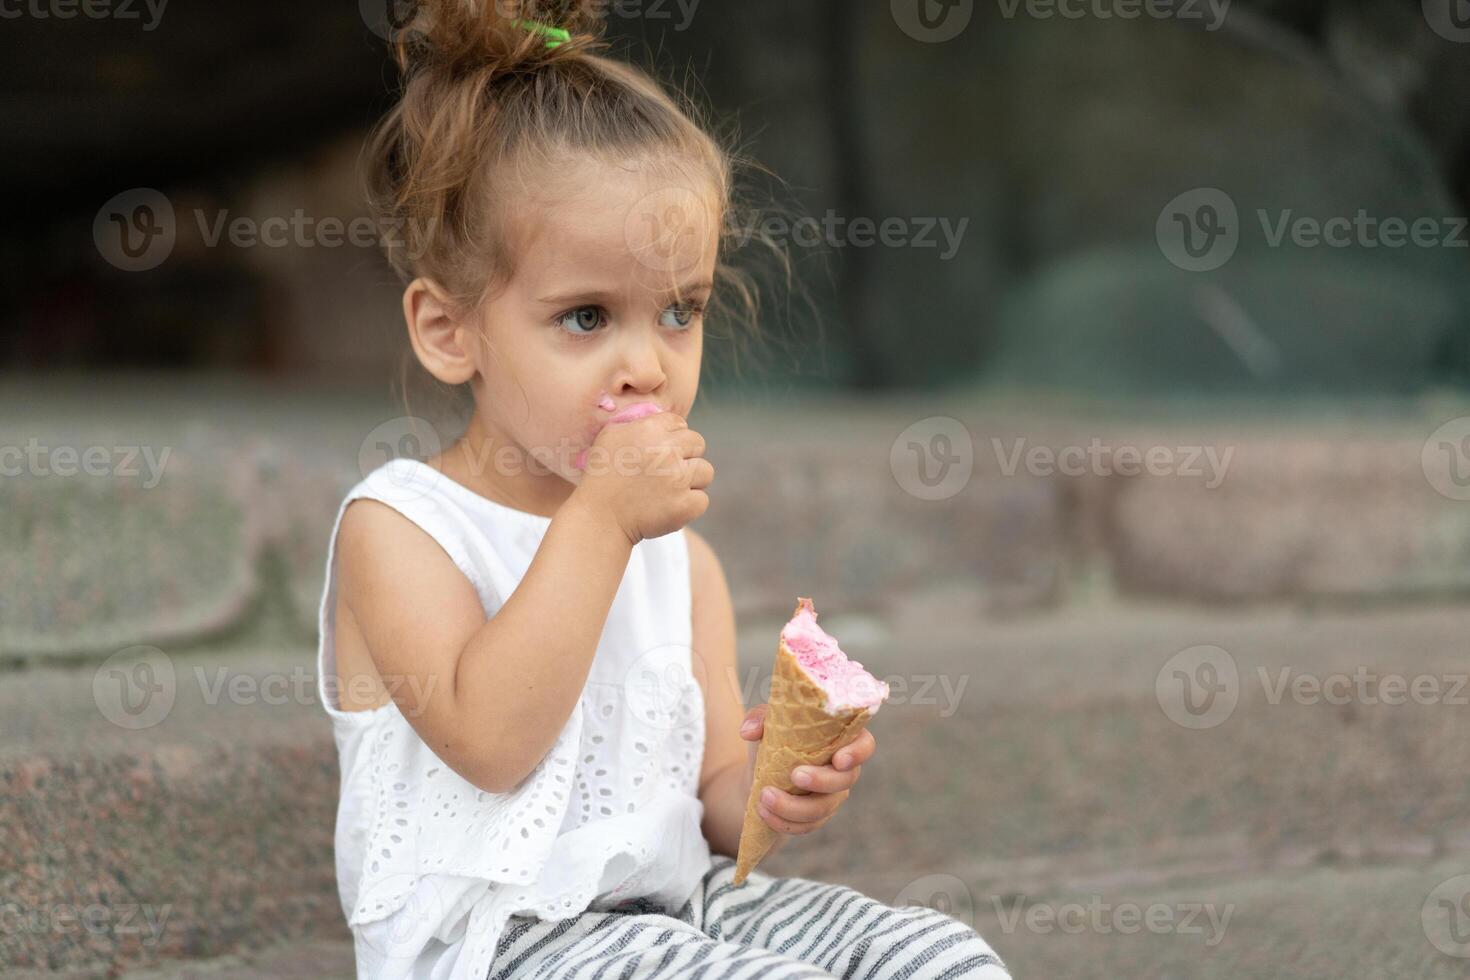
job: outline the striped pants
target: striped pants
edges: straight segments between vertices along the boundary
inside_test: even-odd
[[[487,980],[518,978],[584,978],[588,980],[621,980],[686,977],[711,980],[844,977],[877,980],[934,980],[960,977],[1005,980],[1010,974],[990,946],[969,926],[941,912],[921,907],[893,908],[844,886],[797,878],[777,878],[754,871],[740,888],[732,885],[734,861],[716,854],[714,865],[676,916],[642,898],[610,911],[587,911],[569,920],[551,921],[522,916],[511,917],[502,933]]]

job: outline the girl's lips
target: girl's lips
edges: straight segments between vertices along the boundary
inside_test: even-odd
[[[654,402],[640,402],[624,407],[617,411],[603,423],[602,427],[618,423],[629,422],[660,413],[664,410]],[[588,449],[583,448],[574,459],[573,465],[575,469],[581,470],[585,469]]]
[[[651,402],[641,402],[624,407],[613,414],[605,424],[631,421],[651,415],[660,413],[662,409],[656,404]]]

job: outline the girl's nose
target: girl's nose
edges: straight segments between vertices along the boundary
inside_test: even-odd
[[[643,333],[628,339],[622,349],[621,375],[618,386],[643,391],[652,391],[662,385],[666,378],[657,341]]]

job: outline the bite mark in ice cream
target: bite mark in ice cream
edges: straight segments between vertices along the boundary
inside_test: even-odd
[[[617,411],[604,422],[603,426],[617,423],[630,422],[651,415],[658,414],[663,410],[654,402],[640,402],[625,407]],[[589,449],[585,448],[576,455],[573,465],[576,469],[581,470],[585,469]],[[597,406],[606,410],[612,409],[611,398],[605,394]]]
[[[816,623],[817,615],[810,599],[802,598],[794,616],[781,630],[781,639],[804,672],[824,693],[827,699],[826,710],[830,713],[857,708],[866,708],[875,715],[890,692],[887,684],[874,678],[859,662],[852,660],[840,649],[838,641]]]

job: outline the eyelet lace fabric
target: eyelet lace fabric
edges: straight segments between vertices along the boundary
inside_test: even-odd
[[[489,968],[502,927],[512,914],[561,919],[642,896],[678,906],[691,893],[712,861],[700,828],[703,810],[696,793],[704,746],[704,701],[692,669],[688,550],[683,530],[637,544],[609,613],[583,693],[552,748],[533,772],[510,793],[482,792],[437,758],[393,702],[369,711],[341,711],[327,686],[336,680],[332,617],[336,594],[334,525],[321,612],[318,692],[333,723],[342,774],[336,836],[337,878],[345,916],[355,935],[359,974],[381,977],[482,977]],[[527,570],[551,519],[498,505],[415,460],[395,460],[376,470],[346,494],[336,522],[353,500],[369,497],[390,505],[435,538],[474,585],[491,617]]]

